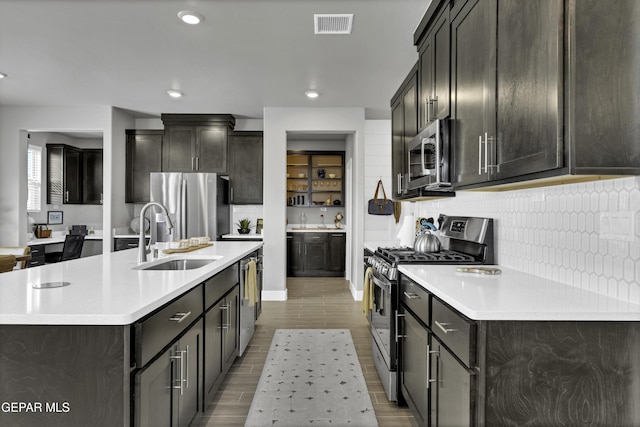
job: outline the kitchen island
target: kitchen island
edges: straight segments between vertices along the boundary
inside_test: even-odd
[[[402,369],[400,378],[402,393],[421,424],[437,418],[444,425],[596,425],[618,426],[640,425],[640,315],[640,306],[583,289],[499,266],[500,274],[482,274],[457,271],[460,266],[434,265],[401,265],[400,274]],[[481,266],[489,273],[494,266]]]
[[[216,260],[199,268],[177,271],[142,270],[137,262],[137,250],[133,249],[7,273],[0,276],[0,425],[41,426],[82,426],[91,425],[120,426],[157,424],[139,414],[168,413],[172,417],[182,412],[183,406],[202,410],[203,380],[197,377],[196,397],[187,402],[182,397],[163,399],[177,387],[179,396],[185,395],[186,358],[198,356],[190,372],[201,374],[206,362],[202,354],[203,326],[221,318],[225,328],[231,330],[235,315],[231,315],[233,295],[237,299],[238,277],[238,261],[262,247],[262,242],[215,242],[210,247],[179,255],[183,258]],[[179,378],[171,387],[155,387],[166,394],[149,399],[142,392],[152,389],[141,374],[151,371],[166,352],[168,378],[176,372]],[[63,282],[65,287],[39,288],[44,284]],[[237,337],[230,336],[231,347],[237,343]],[[152,266],[164,260],[160,259],[144,264]],[[192,336],[196,343],[189,347]],[[161,371],[157,378],[165,378]],[[235,355],[232,348],[227,354]]]

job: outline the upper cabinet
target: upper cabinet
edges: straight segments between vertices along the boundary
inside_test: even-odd
[[[150,172],[162,172],[162,148],[164,131],[160,130],[126,130],[126,158],[125,203],[146,203],[150,201]]]
[[[299,151],[288,151],[287,156],[287,205],[292,206],[344,206],[344,152],[322,151],[315,152]]]
[[[418,106],[419,130],[423,129],[435,119],[443,119],[448,117],[450,113],[450,33],[449,8],[442,4],[438,4],[431,22],[424,32],[416,35],[415,42],[418,46],[419,58],[418,62],[419,88]]]
[[[392,170],[393,190],[391,196],[394,199],[399,199],[414,196],[414,192],[407,191],[407,179],[406,172],[408,168],[408,160],[407,145],[410,140],[418,134],[418,63],[411,70],[396,93],[391,99],[392,119]]]
[[[627,53],[640,49],[640,4],[633,0],[618,1],[614,10],[595,0],[544,0],[525,2],[518,0],[433,0],[414,34],[418,55],[418,130],[422,129],[434,119],[451,118],[450,153],[449,162],[454,188],[459,189],[495,186],[514,188],[524,184],[531,186],[640,173],[640,131],[633,114],[640,109],[640,99],[634,90],[640,70],[640,59]],[[404,106],[400,98],[409,92],[406,80],[392,100],[393,175],[401,183],[406,168],[401,150],[406,136]],[[394,192],[394,197],[402,194],[400,186]]]
[[[559,168],[562,164],[562,115],[563,71],[562,50],[563,9],[561,3],[554,0],[530,2],[514,0],[468,0],[460,9],[451,24],[452,41],[451,45],[452,103],[452,142],[454,182],[459,186],[506,179]]]
[[[224,114],[162,114],[161,118],[165,127],[165,131],[163,143],[163,151],[162,170],[168,172],[208,172],[222,174],[228,174],[228,134],[235,125],[235,119],[232,115]]]
[[[232,204],[263,204],[263,133],[260,131],[251,132],[247,131],[242,132],[231,132],[229,136],[229,169],[230,191],[230,200]]]
[[[592,0],[568,1],[569,56],[567,129],[571,150],[566,154],[573,158],[571,173],[590,174],[640,174],[640,127],[637,122],[640,109],[640,90],[637,85],[640,72],[640,19],[640,3],[636,0],[619,0],[613,4]]]
[[[103,200],[102,155],[102,149],[82,149],[62,144],[47,144],[47,204],[102,204]]]

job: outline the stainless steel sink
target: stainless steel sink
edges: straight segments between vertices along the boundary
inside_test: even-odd
[[[222,258],[222,256],[214,256],[216,257],[200,258],[172,258],[164,260],[160,260],[145,264],[140,265],[133,268],[139,270],[173,271],[180,271],[196,269],[204,267]]]

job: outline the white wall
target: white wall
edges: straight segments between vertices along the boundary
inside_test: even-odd
[[[347,182],[347,195],[349,201],[345,207],[348,218],[352,218],[347,228],[350,237],[347,243],[348,255],[347,265],[353,264],[355,259],[360,259],[363,248],[363,223],[361,214],[353,215],[353,212],[363,212],[361,183],[363,174],[362,161],[364,150],[364,108],[264,108],[264,176],[264,227],[265,279],[263,296],[265,300],[287,300],[286,277],[286,166],[287,132],[320,132],[353,134],[347,141],[347,155],[354,158],[347,160],[347,167],[351,169],[352,181]],[[358,273],[354,268],[347,278],[350,282],[352,294],[356,296],[362,285],[357,279]]]
[[[406,213],[413,211],[416,216],[435,217],[439,214],[481,216],[495,218],[498,264],[640,305],[640,177],[624,178],[505,192],[470,192],[458,191],[455,198],[402,204],[407,206]],[[612,232],[630,229],[633,233],[629,241],[622,238],[605,239],[600,224],[601,214],[607,212],[631,212],[634,217],[630,227],[626,225],[614,226]]]
[[[364,197],[365,209],[367,201],[373,198],[377,185],[378,180],[382,180],[388,198],[392,198],[393,185],[395,185],[391,177],[391,120],[367,120],[365,124],[364,183]],[[364,223],[364,241],[371,242],[377,241],[382,242],[394,240],[397,233],[397,227],[394,216],[366,215]],[[384,197],[379,193],[380,198]]]

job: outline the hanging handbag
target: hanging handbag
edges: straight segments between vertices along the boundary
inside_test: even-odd
[[[374,215],[393,215],[394,211],[394,205],[393,201],[387,198],[382,181],[383,180],[379,180],[375,191],[374,198],[368,201],[368,213]],[[379,191],[382,189],[383,199],[378,199]]]

